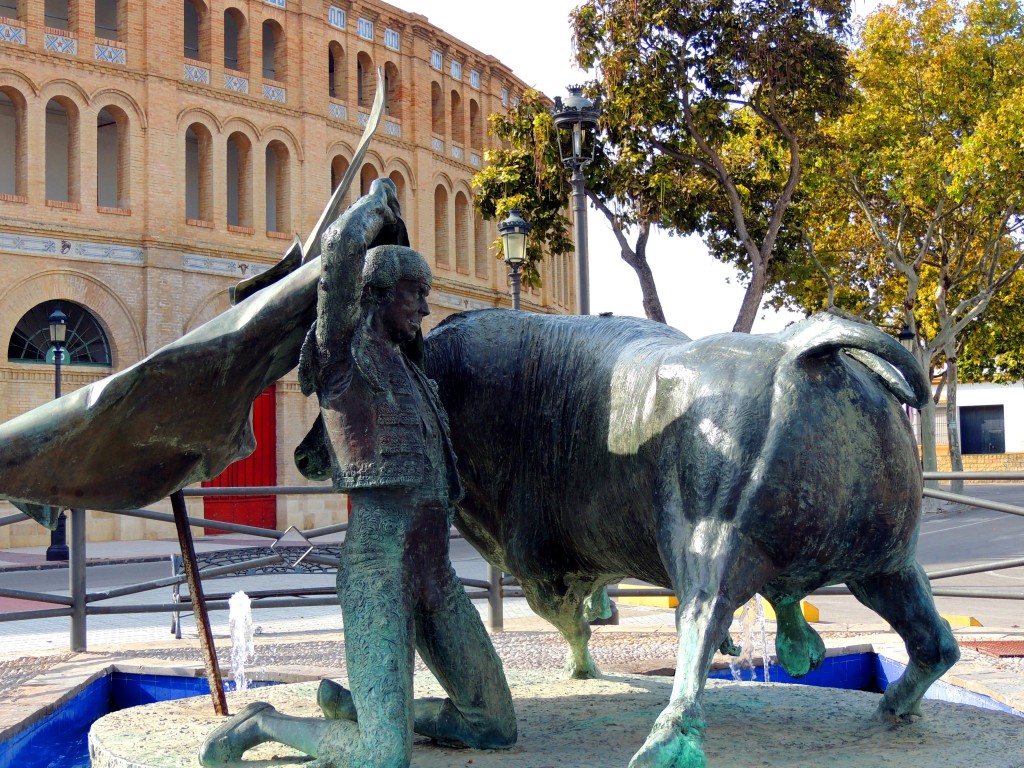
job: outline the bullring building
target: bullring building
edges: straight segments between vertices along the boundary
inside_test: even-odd
[[[306,238],[335,184],[348,168],[375,94],[377,68],[383,70],[385,115],[357,177],[361,191],[378,177],[390,177],[397,187],[413,245],[431,261],[435,277],[430,324],[460,309],[509,306],[506,269],[494,256],[495,225],[473,212],[471,181],[492,141],[487,116],[510,106],[525,86],[505,65],[432,26],[426,17],[370,0],[0,0],[0,335],[8,341],[6,357],[0,360],[0,419],[6,420],[53,398],[55,369],[46,320],[56,304],[68,317],[61,381],[65,393],[121,370],[228,308],[228,287],[278,261],[296,234]],[[304,485],[291,461],[292,451],[316,416],[316,402],[301,396],[294,373],[265,392],[254,406],[254,427],[261,446],[254,456],[229,468],[219,485]],[[307,528],[345,518],[343,500],[335,496],[271,497],[255,503],[189,501],[190,513],[266,526]],[[543,312],[571,312],[576,298],[568,256],[555,256],[542,266],[543,288],[524,292],[523,307]],[[94,540],[170,536],[166,525],[90,511],[89,536]],[[33,522],[0,526],[0,548],[44,544],[49,534]]]

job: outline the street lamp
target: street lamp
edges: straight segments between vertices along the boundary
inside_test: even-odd
[[[54,399],[61,398],[61,366],[67,327],[67,315],[61,310],[58,302],[54,307],[48,318],[50,344],[54,354],[55,376]],[[66,517],[62,509],[58,513],[56,528],[50,533],[50,543],[44,556],[47,561],[67,561],[69,557],[69,549],[66,542]]]
[[[908,325],[904,325],[898,334],[897,338],[903,347],[909,352],[914,353],[915,349],[915,334]]]
[[[579,314],[589,314],[589,275],[587,247],[586,213],[583,170],[594,161],[596,150],[596,131],[600,106],[582,95],[583,86],[569,86],[570,96],[564,100],[556,96],[553,111],[553,120],[556,128],[561,161],[572,173],[575,244],[578,267],[579,297]]]
[[[520,269],[526,258],[526,245],[527,237],[532,225],[523,219],[518,208],[512,208],[509,213],[508,217],[498,224],[498,231],[502,241],[505,260],[509,268],[512,287],[512,299],[513,309],[519,310],[520,306]]]

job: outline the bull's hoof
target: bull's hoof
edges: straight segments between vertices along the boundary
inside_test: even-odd
[[[600,677],[600,671],[596,665],[591,661],[588,663],[578,663],[571,659],[566,662],[564,669],[565,677],[569,679],[596,679]]]
[[[357,715],[352,695],[349,690],[337,683],[328,679],[323,679],[320,683],[317,694],[317,701],[323,715],[326,719],[357,721]]]
[[[916,701],[907,711],[902,711],[896,707],[883,696],[883,698],[875,712],[875,718],[881,722],[891,726],[899,726],[914,722],[922,717],[921,713],[920,700]]]
[[[780,622],[776,642],[776,651],[779,662],[787,673],[795,678],[799,678],[820,667],[826,656],[825,643],[813,628],[801,621],[797,626]]]
[[[269,703],[255,702],[247,705],[228,721],[223,723],[207,736],[200,748],[198,755],[199,763],[209,768],[214,768],[230,762],[239,761],[244,753],[250,748],[269,740],[260,723],[260,714],[276,711]]]
[[[656,724],[643,746],[633,757],[628,768],[706,768],[706,758],[702,749],[704,726],[703,721],[696,721],[689,727],[681,730],[675,727]]]

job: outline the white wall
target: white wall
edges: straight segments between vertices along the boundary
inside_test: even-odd
[[[1003,405],[1005,436],[1005,450],[1009,453],[1024,452],[1024,382],[1003,385],[990,383],[972,384],[959,384],[957,391],[957,407],[969,406]]]

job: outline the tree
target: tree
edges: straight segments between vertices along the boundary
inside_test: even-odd
[[[953,0],[900,0],[894,7],[882,7],[867,20],[853,58],[858,96],[852,109],[826,127],[828,142],[812,163],[804,184],[803,234],[818,275],[794,264],[778,287],[790,303],[809,311],[827,306],[852,312],[895,330],[905,325],[915,332],[918,361],[941,380],[933,399],[922,412],[922,447],[926,471],[936,468],[934,413],[943,385],[946,390],[952,468],[962,469],[956,419],[956,388],[960,353],[968,343],[982,350],[985,311],[996,296],[1010,285],[1024,261],[1021,237],[1024,188],[1024,21],[1018,1],[974,0],[962,6]]]
[[[657,222],[676,231],[701,233],[716,257],[735,263],[749,275],[749,284],[733,330],[750,331],[769,281],[770,266],[801,176],[801,152],[817,133],[819,120],[836,117],[847,105],[849,94],[847,51],[841,41],[850,11],[850,0],[589,0],[572,14],[580,66],[597,69],[603,99],[601,123],[606,132],[610,160],[625,167],[628,178],[655,193],[670,179],[672,207],[662,211]],[[626,202],[637,224],[645,221],[643,205],[633,206],[634,190],[611,178],[617,200]]]

